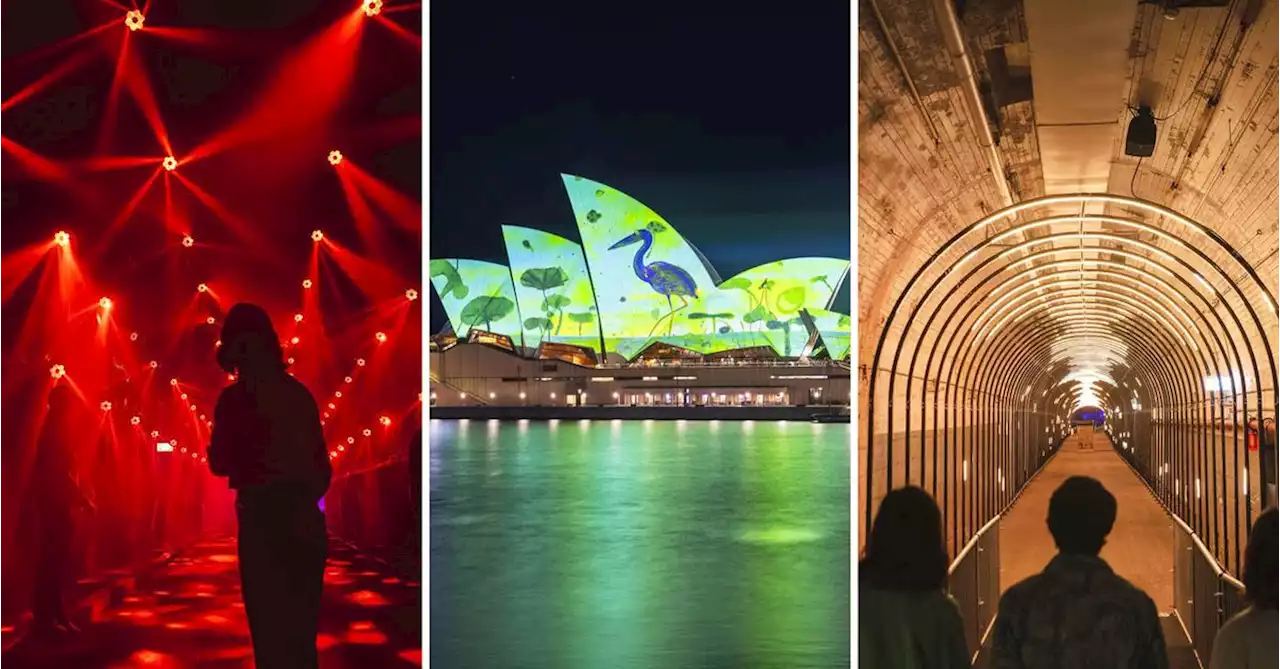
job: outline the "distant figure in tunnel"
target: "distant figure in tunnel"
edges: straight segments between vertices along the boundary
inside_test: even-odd
[[[935,501],[921,488],[910,486],[889,492],[882,501],[868,537],[864,556],[858,565],[859,593],[858,666],[888,669],[957,669],[970,667],[971,656],[958,606],[946,591],[949,562],[943,537],[941,513]]]
[[[226,314],[216,361],[225,372],[238,374],[236,382],[222,391],[216,406],[208,461],[213,474],[229,478],[229,486],[237,491],[236,509],[239,526],[238,548],[243,596],[258,669],[318,668],[316,644],[327,543],[325,519],[317,504],[330,486],[331,468],[324,442],[318,409],[312,394],[287,371],[279,339],[265,311],[254,304],[237,304]]]
[[[1148,595],[1117,574],[1098,556],[1116,520],[1117,500],[1099,481],[1091,477],[1075,476],[1068,478],[1051,496],[1047,523],[1059,551],[1042,572],[1014,585],[1002,596],[993,630],[992,669],[1058,669],[1064,667],[1106,667],[1110,669],[1168,669],[1166,648],[1155,604]]]
[[[75,515],[78,510],[93,509],[92,501],[77,477],[73,436],[78,426],[77,411],[80,401],[74,390],[64,384],[53,387],[48,399],[48,410],[38,439],[32,478],[32,507],[35,511],[37,531],[32,631],[36,638],[46,638],[79,631],[66,614],[64,600],[64,591],[70,580],[69,570],[75,532]]]
[[[1214,641],[1209,669],[1273,669],[1280,666],[1280,616],[1277,612],[1280,593],[1280,561],[1277,554],[1280,549],[1280,515],[1273,507],[1261,515],[1255,522],[1250,534],[1246,552],[1243,578],[1250,607],[1227,622],[1219,631]]]

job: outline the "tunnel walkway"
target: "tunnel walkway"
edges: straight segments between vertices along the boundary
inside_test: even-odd
[[[1174,608],[1173,565],[1175,524],[1145,485],[1116,452],[1106,434],[1099,432],[1093,435],[1093,449],[1081,449],[1079,439],[1073,434],[1031,482],[1000,522],[1000,589],[1002,593],[1018,582],[1041,571],[1057,552],[1046,522],[1050,496],[1070,476],[1081,475],[1095,477],[1116,497],[1118,506],[1116,522],[1101,555],[1116,573],[1145,591],[1154,601],[1160,614],[1172,669],[1195,669],[1199,666],[1184,631],[1172,613]],[[981,667],[990,645],[989,637],[975,666]]]
[[[80,604],[73,616],[84,631],[63,644],[37,645],[20,639],[6,644],[2,659],[10,667],[101,669],[149,668],[166,669],[209,668],[248,669],[253,666],[248,627],[240,597],[235,541],[230,538],[201,543],[152,573],[120,580],[130,588],[108,599],[105,595]],[[332,542],[325,578],[323,610],[318,641],[322,669],[340,669],[346,667],[412,667],[421,665],[420,586],[393,576],[385,564],[337,541]]]

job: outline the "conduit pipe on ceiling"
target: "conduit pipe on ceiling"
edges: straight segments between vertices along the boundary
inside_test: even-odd
[[[902,56],[889,31],[887,23],[875,0],[867,0],[870,7],[892,56],[902,75],[912,98],[927,127],[936,147],[941,144],[941,136],[918,91]]]
[[[984,110],[977,77],[969,58],[954,2],[950,0],[932,0],[936,13],[940,20],[944,41],[964,80],[962,87],[965,101],[971,117],[975,121],[978,141],[984,152],[1002,199],[1001,208],[1013,205],[1016,201],[1009,187],[1006,169]]]

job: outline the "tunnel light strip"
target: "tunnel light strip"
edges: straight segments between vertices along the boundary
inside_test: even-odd
[[[1141,315],[1161,323],[1170,331],[1175,333],[1185,346],[1197,351],[1198,347],[1190,335],[1180,323],[1176,326],[1158,313],[1148,313],[1141,307],[1148,306],[1128,298],[1122,299],[1118,296],[1093,295],[1093,299],[1103,302],[1135,307],[1137,311],[1127,312],[1136,315]],[[1011,311],[992,327],[989,332],[979,333],[980,338],[988,340],[1003,328],[1008,321],[1029,308],[1041,307],[1057,303],[1078,302],[1080,298],[1075,295],[1062,295],[1052,298],[1041,298],[1036,302],[1029,302]],[[1088,314],[1092,311],[1085,309],[1077,313]]]
[[[1017,286],[987,307],[971,326],[970,331],[976,330],[981,323],[991,312],[1010,299],[1026,291],[1028,286],[1038,289],[1068,281],[1077,281],[1075,269],[1068,271],[1053,271],[1046,277],[1042,275],[1035,277],[1030,281]],[[1086,262],[1133,272],[1152,282],[1157,283],[1166,288],[1169,292],[1151,291],[1151,295],[1162,295],[1168,300],[1170,293],[1185,305],[1188,317],[1195,309],[1190,300],[1180,291],[1163,279],[1143,269],[1126,264],[1107,260],[1092,260]],[[1142,282],[1121,272],[1107,271],[1100,268],[1090,268],[1085,271],[1130,282],[1139,288],[1150,288]],[[1005,287],[1027,276],[1033,276],[1029,270],[1024,270],[996,286],[988,295],[994,295]],[[1067,267],[1074,268],[1080,265],[1080,260],[1062,260],[1040,265],[1037,269],[1056,267]]]

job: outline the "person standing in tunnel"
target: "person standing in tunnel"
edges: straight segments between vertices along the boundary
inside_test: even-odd
[[[298,668],[315,669],[319,666],[316,646],[327,544],[327,529],[318,503],[328,490],[332,472],[325,447],[318,407],[310,391],[287,372],[279,339],[266,312],[256,305],[240,303],[229,309],[223,327],[216,361],[225,372],[237,374],[236,382],[222,391],[215,409],[213,431],[207,461],[213,474],[228,478],[230,487],[237,491],[238,549],[243,596],[258,669]]]
[[[1262,514],[1252,526],[1246,551],[1243,578],[1250,606],[1227,622],[1217,633],[1213,644],[1209,669],[1272,669],[1280,665],[1280,613],[1280,559],[1280,516],[1274,507]]]
[[[91,498],[78,479],[73,439],[78,423],[77,409],[80,401],[74,390],[61,384],[54,387],[49,395],[47,412],[39,435],[33,470],[32,487],[37,529],[32,631],[36,638],[46,638],[79,631],[69,618],[65,610],[64,591],[68,584],[75,531],[75,517],[77,510],[93,509]]]
[[[1148,595],[1114,572],[1099,555],[1117,515],[1117,499],[1096,479],[1084,476],[1071,476],[1059,486],[1050,499],[1047,523],[1059,552],[1040,574],[1034,575],[1009,588],[1001,598],[992,631],[993,645],[990,669],[1060,669],[1066,667],[1106,667],[1110,669],[1169,669],[1167,651],[1155,604]]]

